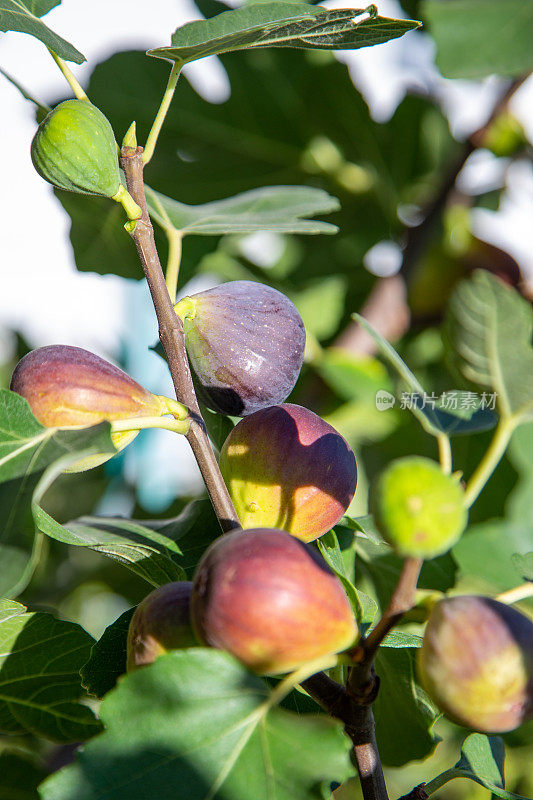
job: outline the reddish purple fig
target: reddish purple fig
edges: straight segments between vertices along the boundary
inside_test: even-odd
[[[197,644],[190,620],[190,600],[192,588],[192,582],[174,582],[162,586],[151,592],[138,606],[130,622],[127,646],[127,671],[152,663],[159,656],[171,650],[190,647]]]
[[[233,281],[183,299],[176,306],[176,312],[183,320],[186,345],[199,397],[210,409],[228,415],[243,416],[285,400],[293,389],[302,366],[305,343],[304,325],[293,303],[279,291],[260,283],[249,281]]]
[[[207,645],[229,651],[248,667],[259,674],[277,674],[287,672],[309,661],[342,651],[352,645],[357,635],[357,628],[350,605],[341,583],[315,550],[283,531],[271,529],[257,529],[227,534],[216,540],[205,553],[195,575],[191,600],[191,619],[198,639]]]
[[[64,345],[52,345],[33,350],[21,359],[13,373],[10,386],[11,390],[26,398],[34,415],[43,426],[64,428],[92,426],[105,420],[111,421],[132,418],[158,416],[167,413],[164,399],[150,393],[124,372],[98,356],[81,348]],[[122,449],[138,434],[137,430],[112,432],[111,437],[116,449]],[[70,469],[83,469],[100,463],[111,456],[94,456]]]
[[[435,605],[430,615],[418,661],[422,683],[435,704],[454,722],[483,733],[499,733],[513,730],[533,716],[533,622],[517,610],[493,599],[479,596],[458,596],[445,599]]]
[[[220,467],[243,528],[268,527],[280,528],[307,542],[314,540],[337,524],[350,504],[356,488],[357,472],[355,456],[345,440],[334,428],[308,409],[292,404],[282,404],[259,411],[241,420],[228,436],[221,451]]]

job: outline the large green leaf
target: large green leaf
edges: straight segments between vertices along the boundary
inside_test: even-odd
[[[98,731],[100,726],[91,710],[77,701],[82,694],[78,670],[88,657],[94,639],[78,625],[57,619],[46,612],[25,613],[25,607],[10,601],[0,601],[0,730],[5,733],[18,734],[29,732],[55,741],[66,742],[85,740]]]
[[[454,767],[444,772],[424,785],[424,791],[430,795],[437,791],[450,780],[457,778],[467,778],[479,784],[489,790],[492,794],[505,800],[523,800],[522,796],[506,790],[504,780],[504,766],[505,750],[503,740],[499,737],[493,736],[489,737],[478,733],[473,733],[465,739],[462,747],[460,759]]]
[[[172,36],[170,47],[161,47],[148,51],[149,55],[172,60],[182,64],[209,56],[244,49],[272,47],[286,47],[310,49],[354,49],[378,44],[401,36],[408,31],[417,28],[420,23],[410,20],[399,20],[378,17],[376,6],[370,6],[366,9],[342,9],[330,10],[305,4],[272,2],[256,4],[224,12],[208,20],[188,23],[176,30]],[[368,12],[367,17],[358,22],[356,18],[362,15]]]
[[[87,59],[68,42],[54,32],[41,21],[40,17],[59,4],[62,0],[0,0],[0,31],[14,31],[28,34],[34,36],[63,59],[80,64]]]
[[[421,7],[422,16],[429,22],[432,35],[437,45],[437,63],[443,75],[449,78],[481,78],[494,73],[505,76],[518,76],[528,73],[533,67],[533,4],[527,0],[456,0],[426,0]]]
[[[465,379],[497,395],[497,406],[502,416],[515,415],[523,419],[533,417],[533,346],[531,341],[533,329],[533,308],[518,292],[487,272],[481,270],[475,272],[471,278],[460,283],[455,289],[450,300],[445,326],[445,334],[448,358]]]
[[[108,423],[81,430],[62,430],[55,428],[45,428],[32,415],[28,402],[17,394],[6,389],[0,389],[0,481],[4,481],[38,471],[60,458],[70,458],[74,462],[76,454],[89,449],[104,453],[114,453],[115,449],[109,436],[110,427]]]
[[[431,753],[438,741],[430,731],[438,713],[416,681],[415,666],[415,650],[411,648],[386,646],[379,649],[375,664],[377,673],[380,679],[380,688],[377,699],[373,706],[378,744],[381,759],[389,766],[401,766],[409,761],[423,759]]]
[[[82,518],[76,521],[62,525],[52,518],[40,505],[40,489],[39,494],[33,500],[33,514],[37,527],[48,536],[69,545],[86,547],[123,564],[154,587],[170,582],[184,579],[185,575],[183,570],[169,555],[175,547],[173,542],[140,524],[119,519]]]
[[[218,201],[195,206],[181,203],[155,191],[149,187],[145,187],[148,207],[152,219],[163,228],[171,227],[180,231],[182,235],[204,235],[241,234],[263,231],[307,234],[334,233],[338,230],[336,226],[327,223],[305,219],[307,217],[339,210],[339,202],[322,190],[309,187],[273,186],[260,188]]]
[[[352,773],[348,755],[350,742],[343,734],[341,725],[323,716],[297,715],[278,708],[267,708],[268,691],[264,682],[246,670],[227,654],[220,651],[197,648],[165,654],[153,664],[126,676],[101,704],[101,717],[107,731],[86,745],[75,763],[46,780],[40,789],[43,800],[95,800],[105,794],[106,800],[123,800],[126,796],[144,800],[160,797],[185,797],[189,800],[222,800],[230,797],[234,800],[309,800],[323,798],[320,788],[321,781],[343,780]]]
[[[341,199],[341,208],[330,221],[340,227],[337,237],[301,237],[289,241],[292,273],[275,286],[283,292],[292,292],[323,276],[325,263],[330,276],[347,275],[346,300],[340,311],[360,306],[374,279],[359,266],[365,253],[377,240],[394,236],[401,226],[396,214],[397,202],[413,201],[431,182],[450,153],[451,139],[445,119],[429,100],[408,96],[386,126],[371,120],[366,104],[355,90],[345,67],[331,58],[311,59],[307,53],[285,49],[244,51],[223,58],[231,85],[231,97],[224,103],[208,104],[182,77],[158,140],[157,150],[145,171],[148,184],[168,196],[193,206],[238,194],[256,186],[312,184]],[[145,140],[157,110],[161,89],[168,75],[166,65],[158,59],[147,59],[143,53],[120,53],[95,68],[88,89],[92,101],[107,115],[117,133],[128,129],[134,105],[139,142]],[[71,236],[77,268],[139,279],[143,275],[132,240],[122,228],[124,213],[108,200],[57,192],[72,220]],[[180,282],[185,282],[196,272],[201,258],[217,246],[213,236],[189,236],[184,238]],[[324,147],[338,151],[338,166],[319,165],[312,154]],[[340,182],[354,173],[366,175],[377,191],[354,184],[353,189]],[[163,264],[167,247],[164,234],[156,225],[156,240]],[[255,280],[264,279],[264,273],[256,271]]]

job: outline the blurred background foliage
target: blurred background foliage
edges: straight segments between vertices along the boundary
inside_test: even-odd
[[[270,184],[319,186],[340,200],[341,208],[326,219],[340,228],[336,236],[186,237],[180,284],[200,275],[208,282],[242,279],[265,281],[289,296],[301,311],[308,333],[306,364],[290,401],[309,406],[345,435],[357,456],[360,477],[350,516],[366,515],[368,488],[376,475],[392,458],[415,453],[437,458],[435,442],[399,403],[384,412],[376,407],[376,393],[382,389],[399,397],[403,387],[351,319],[352,312],[362,310],[395,346],[425,387],[438,394],[460,386],[445,364],[440,326],[446,302],[456,282],[477,268],[490,270],[531,299],[532,281],[510,254],[476,237],[471,228],[472,208],[498,208],[502,186],[479,194],[462,192],[454,180],[473,151],[488,148],[505,169],[530,157],[531,143],[503,100],[492,121],[465,141],[455,140],[437,98],[428,93],[408,93],[388,122],[376,122],[344,65],[330,53],[259,50],[223,56],[232,95],[223,103],[209,103],[182,77],[145,180],[154,188],[183,202],[197,204]],[[508,452],[472,510],[470,530],[421,586],[429,589],[497,593],[521,582],[511,554],[531,549],[533,514],[533,424],[517,429]],[[76,620],[97,639],[118,616],[141,600],[152,587],[116,563],[84,548],[68,547],[44,537],[39,540],[34,577],[18,599],[34,610],[53,611],[65,619]],[[196,495],[177,493],[157,514],[123,469],[126,458],[142,459],[144,433],[130,450],[87,474],[62,476],[47,495],[47,510],[60,522],[95,513],[121,514],[125,508],[137,520],[172,519],[185,510],[188,527],[196,525],[202,543],[217,535],[217,525],[206,501],[188,507]],[[441,719],[433,730],[408,735],[401,751],[393,748],[409,710],[398,687],[387,683],[387,659],[403,657],[404,652],[388,649],[382,657],[383,687],[376,713],[391,797],[399,796],[455,762],[465,731]],[[86,91],[109,118],[119,139],[135,117],[139,142],[145,141],[168,75],[167,65],[140,52],[120,52],[95,66]],[[122,231],[121,211],[104,200],[57,192],[57,198],[72,220],[70,236],[77,269],[139,280],[141,269],[132,242]],[[54,746],[27,734],[0,744],[0,798],[37,798],[35,787],[44,774],[71,760],[72,746]],[[34,544],[33,521],[22,500],[32,491],[32,480],[23,479],[0,485],[0,515],[4,553],[1,584],[10,588],[20,576]],[[390,594],[399,561],[388,551],[355,555],[349,546],[342,554],[358,585],[382,605]],[[440,3],[403,0],[401,7],[410,17],[423,19],[438,42],[437,63],[447,76],[450,42],[443,6],[447,5],[455,30],[463,25],[463,2]],[[532,797],[532,723],[507,736],[507,789]],[[453,438],[454,463],[468,478],[486,449],[492,432]],[[489,43],[485,42],[473,66],[467,51],[455,50],[454,76],[481,78],[493,70]],[[501,47],[502,94],[528,72],[530,53],[505,61],[505,44]],[[469,781],[453,781],[438,792],[444,800],[487,798],[490,792]],[[0,386],[8,386],[12,368],[30,346],[19,335],[12,357],[0,366]],[[208,18],[226,7],[216,0],[197,0],[198,9]],[[209,417],[214,440],[222,440],[232,422]],[[358,796],[355,784],[336,793],[338,800]],[[156,232],[163,262],[168,248],[163,233]],[[191,570],[202,548],[197,540],[188,565]],[[415,618],[404,626],[408,633],[421,631]],[[123,367],[128,369],[128,346],[125,342]],[[507,4],[493,0],[494,13]],[[434,735],[444,740],[435,748]],[[495,43],[499,34],[491,21]]]

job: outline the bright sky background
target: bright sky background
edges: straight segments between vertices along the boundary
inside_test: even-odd
[[[35,131],[34,108],[0,75],[2,187],[0,207],[3,223],[0,251],[2,278],[0,297],[0,360],[10,345],[3,330],[19,330],[33,347],[58,342],[86,347],[112,360],[127,342],[129,372],[153,391],[170,392],[168,373],[156,356],[146,352],[156,338],[156,326],[145,286],[110,276],[103,277],[76,271],[68,238],[69,219],[52,195],[52,188],[35,173],[29,155],[30,143]],[[409,86],[436,90],[456,135],[465,136],[483,122],[501,85],[495,78],[479,83],[442,81],[433,65],[433,44],[428,37],[407,36],[397,41],[338,56],[348,64],[352,78],[365,96],[376,119],[387,121]],[[169,43],[171,33],[180,24],[200,16],[191,0],[95,0],[89,3],[65,0],[44,18],[48,25],[77,47],[89,59],[87,64],[72,69],[83,85],[94,66],[117,49],[145,49]],[[475,229],[479,236],[508,249],[533,281],[533,169],[526,162],[514,164],[508,175],[509,185],[499,213],[476,210]],[[12,75],[36,97],[47,103],[65,92],[65,80],[41,43],[23,34],[0,34],[0,67]],[[183,491],[199,488],[198,475],[185,443],[175,436],[170,446],[165,432],[151,432],[146,438],[152,455],[139,466],[139,458],[125,462],[133,479],[139,469],[144,469],[143,490],[148,498],[156,485],[162,503],[173,494],[178,480]],[[222,65],[212,57],[185,68],[190,79],[209,101],[223,102],[230,89]],[[475,162],[468,164],[462,177],[464,186],[497,184],[501,177],[489,153],[478,153]],[[531,78],[517,93],[511,105],[533,139],[533,82]],[[382,16],[404,16],[395,0],[377,2]],[[349,0],[329,0],[324,6],[349,7]]]

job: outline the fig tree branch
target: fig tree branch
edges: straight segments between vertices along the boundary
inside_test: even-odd
[[[142,215],[132,226],[131,235],[135,243],[144,271],[158,320],[160,340],[165,352],[178,401],[188,407],[191,420],[190,429],[186,435],[195,456],[216,514],[224,532],[240,527],[239,521],[220,471],[200,413],[186,353],[182,322],[175,312],[168,292],[155,243],[153,229],[148,213],[144,191],[142,147],[122,147],[121,162],[126,178],[128,190],[142,211]]]

